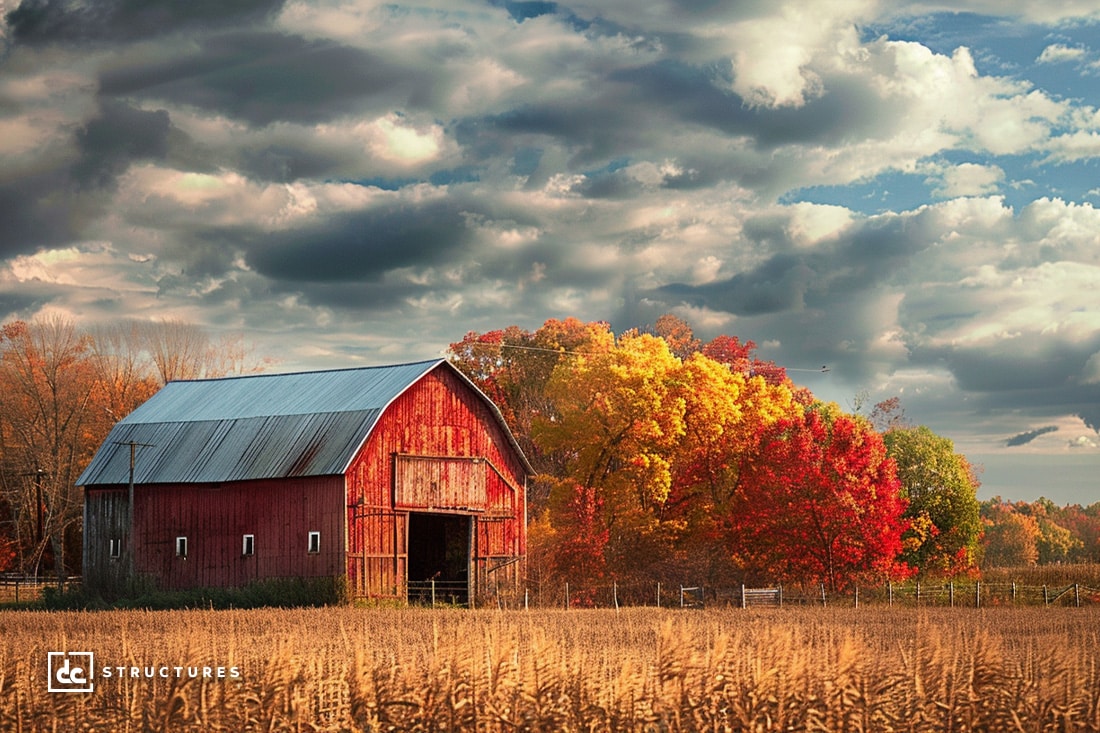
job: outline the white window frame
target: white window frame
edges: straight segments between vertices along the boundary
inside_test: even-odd
[[[120,538],[109,538],[109,557],[112,559],[117,559],[121,557],[121,550],[122,542]]]
[[[307,548],[307,554],[320,554],[321,535],[320,531],[308,531]]]
[[[255,554],[255,534],[244,534],[242,537],[242,556],[251,556]]]
[[[175,556],[186,559],[188,555],[188,540],[187,536],[177,536],[175,539]]]

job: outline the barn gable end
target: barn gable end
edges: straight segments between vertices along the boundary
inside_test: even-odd
[[[466,581],[469,593],[489,593],[516,587],[524,569],[519,561],[526,553],[526,478],[529,468],[492,404],[455,370],[436,370],[405,391],[386,411],[348,472],[349,585],[362,596],[402,598],[438,573],[452,589]],[[458,532],[467,544],[467,576],[454,574],[428,561],[420,574],[410,563],[410,554],[423,544],[451,542],[445,535]],[[421,520],[421,535],[415,533],[418,515],[437,514],[452,517],[447,525]]]

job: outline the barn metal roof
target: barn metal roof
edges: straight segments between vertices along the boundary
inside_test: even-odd
[[[423,376],[447,361],[441,359],[393,366],[171,382],[114,427],[90,464],[77,481],[78,486],[128,484],[131,442],[139,443],[134,471],[134,483],[195,483],[343,474],[386,407]],[[494,406],[495,416],[503,426],[503,420]]]

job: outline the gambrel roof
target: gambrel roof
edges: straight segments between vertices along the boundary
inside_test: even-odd
[[[453,370],[488,405],[527,470],[531,469],[494,404],[449,362],[439,359],[401,365],[171,382],[114,427],[76,485],[126,485],[129,481],[131,443],[138,443],[134,472],[134,483],[199,483],[344,474],[388,404],[435,368]]]

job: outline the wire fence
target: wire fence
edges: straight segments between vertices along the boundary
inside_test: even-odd
[[[850,587],[840,591],[833,591],[820,584],[813,586],[707,586],[700,584],[634,583],[530,583],[523,589],[521,599],[489,600],[494,605],[520,606],[527,608],[615,608],[645,606],[672,608],[743,608],[797,606],[842,607],[878,606],[895,607],[977,607],[1020,606],[1079,607],[1100,604],[1100,589],[1076,582],[1063,585],[1028,585],[1016,582],[994,583],[964,581],[888,583]]]
[[[823,585],[709,586],[697,583],[638,582],[628,583],[609,582],[596,584],[576,582],[542,583],[529,582],[516,593],[506,593],[496,589],[490,594],[476,599],[475,605],[505,608],[598,608],[653,607],[690,609],[713,608],[746,608],[794,606],[843,607],[885,606],[890,607],[1079,607],[1100,605],[1100,589],[1083,583],[1071,582],[1059,585],[1039,585],[1014,582],[966,581],[888,583],[856,586],[833,592]],[[0,577],[0,605],[38,602],[47,587],[69,590],[80,586],[80,577],[69,578],[60,586],[56,578],[2,573]],[[468,606],[470,601],[466,582],[424,581],[408,583],[408,602],[413,605],[436,606]]]
[[[0,604],[16,604],[33,602],[41,599],[43,590],[48,587],[57,588],[64,590],[79,587],[81,578],[77,577],[69,578],[61,583],[54,577],[47,578],[40,576],[0,573]]]

